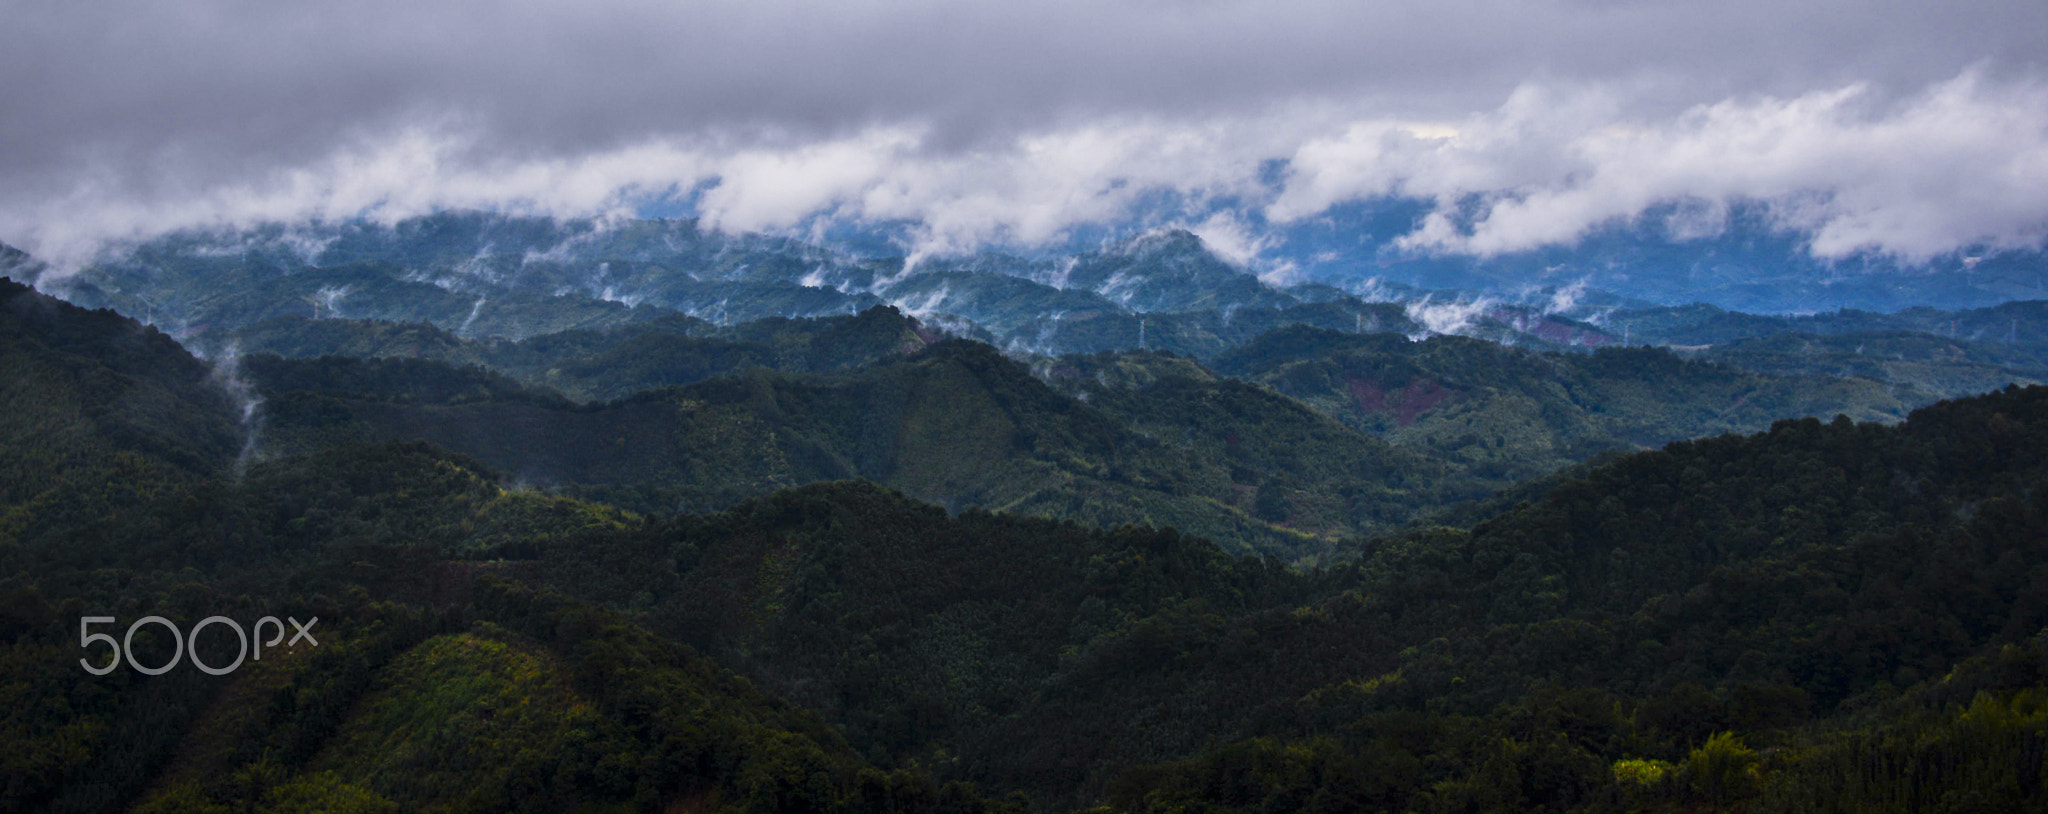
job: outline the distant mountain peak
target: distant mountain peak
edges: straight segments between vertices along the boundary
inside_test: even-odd
[[[1105,250],[1105,254],[1149,258],[1165,255],[1198,255],[1210,257],[1222,263],[1198,236],[1182,227],[1155,229],[1117,243]]]

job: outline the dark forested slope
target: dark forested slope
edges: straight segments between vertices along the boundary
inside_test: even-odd
[[[228,386],[166,336],[113,313],[81,309],[0,278],[0,544],[51,525],[62,525],[136,503],[156,484],[226,472],[243,446],[242,411]]]
[[[281,454],[355,440],[421,438],[472,455],[529,482],[563,485],[633,508],[659,512],[721,508],[740,499],[810,482],[860,477],[957,510],[969,506],[1111,526],[1128,521],[1177,526],[1232,545],[1297,558],[1322,554],[1345,535],[1401,523],[1418,508],[1480,494],[1445,467],[1339,425],[1275,394],[1231,382],[1161,386],[1101,409],[1048,387],[1023,366],[978,343],[951,340],[854,372],[826,375],[783,374],[760,370],[601,404],[573,405],[477,369],[464,371],[418,360],[286,360],[252,356],[243,363],[264,394],[265,448]],[[422,388],[437,368],[448,383],[430,398]]]
[[[1433,810],[1624,809],[1650,801],[1790,805],[1831,777],[1847,749],[1914,760],[1883,732],[1946,732],[1944,705],[1982,696],[1994,728],[1926,745],[1943,760],[2040,774],[2044,715],[2021,692],[2048,679],[2048,491],[2048,389],[2016,390],[1920,410],[1903,426],[1789,420],[1762,434],[1683,443],[1605,464],[1471,530],[1437,529],[1368,543],[1360,563],[1304,574],[1228,557],[1172,532],[1098,532],[971,513],[955,519],[862,486],[812,486],[704,519],[681,517],[666,550],[619,538],[601,559],[585,547],[559,546],[549,580],[620,605],[842,723],[854,745],[879,762],[917,756],[945,773],[1071,805],[1105,792],[1122,808],[1203,803],[1243,811],[1337,793],[1335,807]],[[1857,780],[1867,803],[1912,788],[1951,794],[1966,775],[1915,777],[1897,762]],[[617,565],[665,553],[676,570],[634,578]],[[1204,756],[1140,771],[1129,766],[1195,750]],[[1736,780],[1712,774],[1721,759],[1739,762]],[[1984,790],[1991,800],[2019,800],[2017,788]],[[1779,749],[1768,764],[1742,743]],[[1639,769],[1663,779],[1640,783],[1621,776]]]

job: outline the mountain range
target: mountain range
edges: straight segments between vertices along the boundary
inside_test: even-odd
[[[453,212],[415,220],[170,236],[61,273],[8,249],[0,292],[0,664],[0,809],[62,811],[1785,811],[2041,811],[2048,771],[2048,402],[2043,305],[1759,315],[1561,289],[1519,296],[1381,285],[1371,297],[1327,283],[1284,286],[1220,259],[1189,232],[1159,231],[1063,257],[874,258],[795,240],[704,231],[689,221],[573,222]],[[180,644],[146,627],[121,645],[131,664],[231,661],[233,640],[193,628],[202,618],[319,617],[319,646],[273,650],[227,674],[81,670],[79,618],[154,616],[195,633]]]

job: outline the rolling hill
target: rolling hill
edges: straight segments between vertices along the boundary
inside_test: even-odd
[[[671,314],[520,338],[472,339],[414,324],[282,319],[240,336],[285,348],[360,347],[366,357],[249,355],[202,363],[157,330],[10,286],[0,302],[0,354],[13,382],[5,414],[6,538],[0,538],[0,805],[15,811],[357,810],[1110,811],[2039,811],[2048,770],[2048,388],[2013,386],[1904,411],[1930,394],[1871,379],[1764,375],[1642,347],[1548,354],[1470,339],[1287,328],[1205,362],[1151,349],[1017,361],[980,342],[940,339],[898,312],[718,325]],[[280,650],[225,677],[190,669],[95,676],[76,665],[82,617],[248,620],[266,614],[321,618],[319,647]],[[1483,494],[1542,453],[1573,463],[1601,443],[1622,449],[1465,512],[1458,528],[1411,524],[1424,509]],[[166,663],[173,646],[150,628],[123,646],[142,663]],[[537,381],[560,378],[630,396],[579,402]],[[1929,348],[1919,336],[1842,335],[1908,355]],[[1830,404],[1868,411],[1825,421],[1768,416]],[[1752,423],[1759,431],[1661,443],[1662,434]],[[219,665],[234,641],[208,636],[187,649]],[[1762,342],[1751,358],[1822,355]],[[590,362],[647,357],[646,369]]]

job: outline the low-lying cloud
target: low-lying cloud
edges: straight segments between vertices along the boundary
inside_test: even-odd
[[[1684,202],[1669,229],[1679,239],[1713,234],[1728,201],[1746,199],[1769,201],[1784,225],[1811,233],[1813,254],[1832,257],[1870,248],[1916,260],[1978,243],[2004,248],[2036,246],[2048,232],[2048,89],[2035,82],[1990,83],[1974,70],[1893,103],[1878,102],[1862,83],[1793,97],[1728,100],[1700,106],[1661,121],[1627,118],[1611,94],[1595,88],[1567,94],[1526,87],[1500,109],[1430,131],[1394,123],[1358,123],[1336,138],[1312,140],[1296,153],[1289,185],[1266,211],[1279,220],[1311,216],[1339,201],[1382,194],[1434,199],[1440,204],[1415,231],[1396,241],[1401,247],[1490,255],[1573,241],[1595,224],[1633,217],[1659,203]],[[1481,201],[1469,215],[1461,205],[1475,196]]]
[[[2037,247],[2048,234],[2048,86],[2043,85],[2048,6],[2002,2],[1892,4],[1881,12],[1844,0],[1707,4],[1479,0],[1379,3],[1138,0],[1124,3],[702,2],[274,4],[227,0],[77,4],[1,0],[16,35],[0,64],[0,238],[66,265],[88,258],[101,244],[176,230],[307,219],[398,218],[451,207],[579,217],[627,214],[662,201],[683,201],[717,229],[800,233],[842,220],[907,224],[914,253],[1044,244],[1084,226],[1147,217],[1197,230],[1236,259],[1281,280],[1293,269],[1263,262],[1278,227],[1310,220],[1347,201],[1397,196],[1434,202],[1434,211],[1396,243],[1404,251],[1490,255],[1573,241],[1599,225],[1655,212],[1678,239],[1716,234],[1731,202],[1761,201],[1821,257],[1872,249],[1918,260],[1968,246]]]

